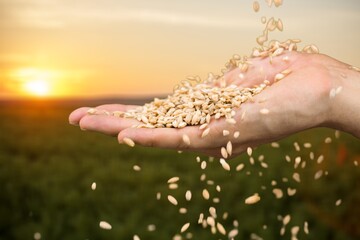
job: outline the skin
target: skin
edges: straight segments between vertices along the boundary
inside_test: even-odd
[[[270,86],[254,97],[254,101],[242,104],[240,108],[235,110],[236,124],[228,124],[224,119],[212,120],[209,126],[211,130],[208,136],[201,138],[202,131],[196,126],[191,126],[180,129],[168,128],[147,129],[143,128],[130,128],[139,122],[133,119],[126,119],[104,115],[87,115],[88,107],[78,108],[69,115],[69,122],[74,125],[78,125],[84,130],[100,132],[112,136],[117,136],[119,143],[123,143],[122,139],[126,137],[131,138],[136,144],[144,146],[201,152],[213,156],[220,156],[220,147],[225,146],[230,139],[233,146],[233,157],[245,151],[247,147],[254,147],[284,138],[297,132],[316,127],[327,127],[348,132],[360,139],[360,73],[350,68],[350,66],[325,55],[293,52],[286,52],[281,55],[273,58],[271,62],[269,58],[255,58],[249,59],[252,63],[249,68],[244,74],[244,79],[239,79],[240,69],[235,69],[229,72],[224,76],[227,83],[235,84],[243,87],[250,87],[261,84],[265,79],[270,81]],[[137,106],[115,104],[96,106],[99,111],[103,110],[110,111],[125,111]],[[290,68],[291,73],[281,80],[274,83],[274,76],[278,73]],[[329,97],[330,90],[342,87],[342,91],[333,98]],[[189,147],[182,140],[183,134],[187,134],[192,141]],[[230,135],[225,137],[221,134],[223,129],[230,130]],[[240,131],[240,137],[236,139],[232,136],[235,131]],[[269,110],[269,114],[261,114],[260,110],[265,108]],[[284,60],[285,56],[289,60]]]

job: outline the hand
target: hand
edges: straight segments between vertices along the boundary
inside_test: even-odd
[[[233,146],[233,157],[239,154],[249,147],[255,147],[265,143],[275,141],[297,132],[307,129],[322,126],[335,128],[348,131],[360,138],[360,127],[357,123],[360,119],[360,109],[354,113],[353,105],[359,108],[359,100],[352,102],[360,92],[360,86],[359,82],[360,74],[352,69],[347,65],[324,55],[293,52],[285,52],[284,54],[272,58],[271,63],[269,58],[253,58],[248,60],[252,63],[247,71],[243,74],[243,78],[238,77],[241,72],[239,68],[232,70],[224,76],[227,82],[233,84],[244,87],[250,87],[261,84],[266,80],[270,81],[270,86],[254,97],[252,102],[248,101],[240,106],[235,115],[236,124],[229,124],[223,119],[216,120],[212,119],[210,125],[210,132],[206,137],[201,138],[202,130],[197,126],[191,126],[180,129],[172,128],[161,128],[151,129],[130,127],[140,122],[133,119],[120,118],[104,114],[96,115],[87,115],[88,108],[80,108],[71,113],[69,120],[71,124],[78,125],[85,130],[95,131],[118,137],[118,141],[122,144],[124,136],[130,138],[137,144],[145,146],[202,152],[214,156],[221,156],[220,149],[230,140]],[[99,111],[126,111],[137,106],[113,104],[95,107]],[[275,75],[285,70],[291,70],[290,74],[278,82],[274,81]],[[192,142],[189,146],[184,143],[182,139],[183,134],[187,134]],[[330,97],[332,89],[338,89],[338,93],[334,98]],[[239,138],[234,138],[233,133],[238,130],[240,134]],[[223,129],[230,131],[230,135],[223,136]],[[349,112],[343,112],[348,108],[353,110]],[[268,113],[264,114],[265,110],[261,109],[267,109]],[[349,113],[354,115],[350,118]]]

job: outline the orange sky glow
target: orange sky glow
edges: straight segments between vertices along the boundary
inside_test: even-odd
[[[151,1],[139,0],[126,1],[108,0],[85,0],[73,1],[39,0],[28,1],[14,0],[0,0],[0,98],[39,97],[69,97],[138,96],[170,93],[175,84],[190,75],[198,75],[204,78],[208,72],[219,73],[226,60],[234,54],[245,55],[250,53],[252,48],[256,46],[255,40],[264,27],[260,21],[261,16],[281,18],[284,23],[284,32],[272,34],[270,38],[285,40],[289,38],[299,38],[303,40],[304,45],[312,43],[318,46],[321,52],[353,65],[360,66],[360,31],[358,26],[360,22],[360,0],[339,1],[335,0],[320,0],[286,1],[280,8],[268,7],[264,0],[260,0],[260,11],[256,14],[252,9],[253,0],[201,0],[197,1],[189,0],[177,1],[155,0]]]

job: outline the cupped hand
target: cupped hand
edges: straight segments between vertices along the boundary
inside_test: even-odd
[[[132,139],[136,144],[144,146],[201,152],[213,156],[221,156],[219,149],[231,141],[233,148],[233,156],[240,154],[248,147],[254,147],[283,138],[294,133],[310,128],[321,126],[325,126],[328,122],[331,106],[329,99],[329,93],[336,83],[337,76],[348,69],[348,66],[325,55],[294,52],[287,52],[274,58],[256,58],[248,59],[251,63],[248,70],[244,72],[237,68],[227,73],[224,77],[228,84],[235,84],[241,87],[252,87],[268,80],[270,85],[250,101],[245,102],[237,109],[234,118],[237,124],[230,124],[223,118],[217,120],[212,119],[209,125],[210,131],[206,137],[202,138],[202,130],[197,126],[189,126],[180,129],[174,128],[156,128],[152,129],[131,127],[140,123],[133,119],[117,117],[101,113],[117,111],[126,111],[137,106],[113,104],[99,106],[95,108],[99,114],[87,115],[88,108],[79,108],[70,114],[69,118],[70,124],[79,125],[81,129],[99,132],[109,135],[118,137],[118,141],[122,143],[125,137]],[[290,73],[284,78],[278,81],[274,80],[275,75],[285,70]],[[190,137],[190,145],[184,143],[183,138],[184,133]],[[230,134],[223,137],[223,130],[228,130]],[[236,130],[240,133],[238,138],[233,137]]]

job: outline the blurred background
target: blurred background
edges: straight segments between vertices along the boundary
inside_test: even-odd
[[[116,102],[141,104],[156,96],[171,93],[173,86],[188,75],[206,76],[208,72],[219,73],[224,63],[235,53],[242,55],[249,54],[264,27],[260,20],[261,16],[281,18],[284,23],[284,33],[271,33],[270,38],[281,40],[300,38],[304,44],[316,44],[322,52],[349,64],[360,67],[360,32],[358,26],[360,22],[360,2],[356,0],[285,1],[280,8],[268,7],[264,1],[260,1],[260,11],[256,14],[252,9],[253,0],[148,1],[82,0],[77,1],[43,0],[0,0],[0,235],[0,239],[128,239],[137,234],[143,239],[171,239],[185,222],[191,221],[192,239],[227,239],[219,234],[213,236],[209,230],[197,225],[198,214],[206,212],[210,205],[216,205],[219,217],[228,211],[228,218],[221,220],[227,230],[232,230],[234,219],[239,222],[237,239],[252,239],[257,235],[265,239],[280,239],[281,222],[277,216],[292,215],[283,238],[290,239],[292,226],[300,226],[299,239],[359,239],[360,191],[360,140],[342,132],[337,139],[333,130],[325,129],[310,130],[282,140],[279,149],[265,145],[254,151],[255,159],[263,154],[269,167],[265,169],[259,164],[251,165],[247,156],[237,157],[230,162],[233,169],[240,163],[245,163],[244,171],[228,173],[222,170],[217,161],[209,162],[206,171],[201,170],[194,154],[138,147],[131,149],[117,144],[116,140],[97,134],[85,133],[67,123],[67,116],[74,108]],[[220,197],[220,203],[216,204],[201,199],[201,190],[206,187],[214,197]],[[245,198],[258,191],[263,199],[257,204],[249,206],[243,204]],[[174,175],[181,176],[178,190],[169,190],[165,181]],[[210,180],[222,185],[223,191],[217,194],[213,186],[199,180],[204,171]],[[179,207],[172,206],[166,199],[166,194],[172,194],[179,199]],[[307,167],[294,169],[294,159],[300,155]],[[283,189],[285,196],[277,200],[272,192],[274,187]],[[99,228],[99,221],[107,221],[114,227],[108,231]],[[183,195],[190,188],[194,196],[191,202],[185,202]],[[287,187],[298,189],[294,196],[286,196]],[[302,181],[298,183],[291,178],[294,171],[299,173]],[[306,235],[302,228],[305,221],[309,223],[310,234]],[[177,213],[180,206],[188,208],[188,213],[183,215]],[[323,169],[323,176],[315,181],[314,174]],[[143,168],[139,173],[132,170],[135,164]],[[295,151],[294,142],[300,143],[301,151]],[[316,159],[324,154],[324,161],[318,164]],[[162,192],[162,199],[156,200],[156,192]],[[303,143],[312,143],[312,148],[304,148]],[[149,225],[156,225],[156,231],[149,231]],[[98,183],[95,191],[90,187],[93,182]],[[325,138],[332,138],[331,143],[325,143]],[[290,163],[284,159],[287,154],[291,159]],[[207,157],[201,156],[203,160],[209,161]],[[191,235],[181,234],[190,239]]]

